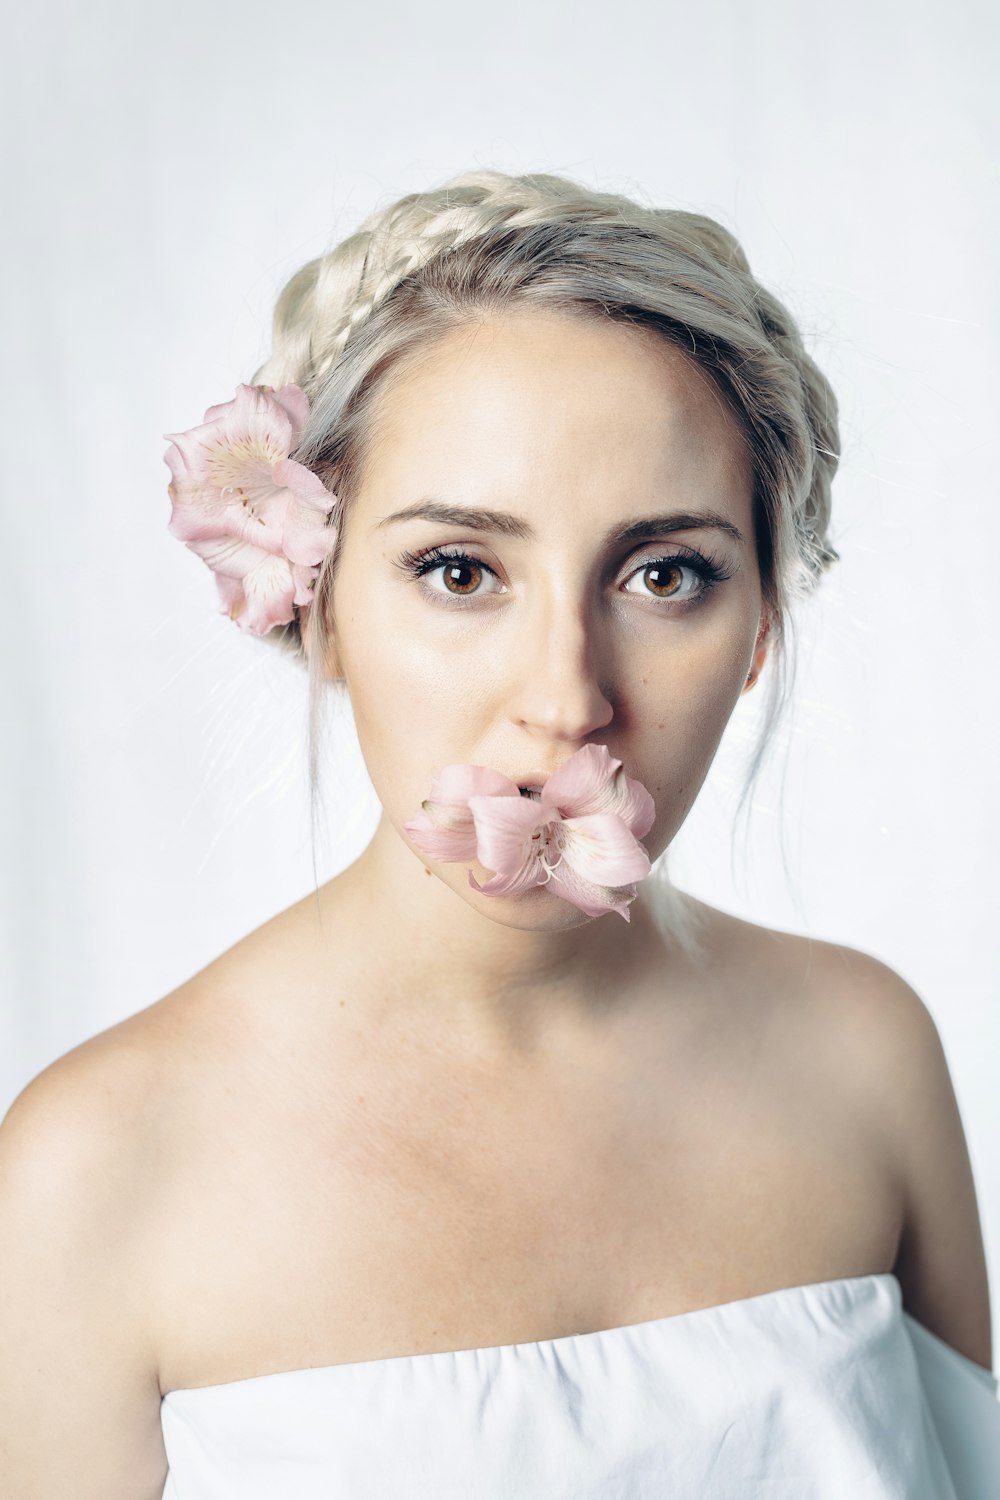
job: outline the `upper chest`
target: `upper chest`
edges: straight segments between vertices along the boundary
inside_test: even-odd
[[[237,1049],[210,1071],[211,1088],[196,1089],[167,1154],[149,1223],[156,1259],[156,1306],[163,1389],[213,1383],[272,1370],[529,1340],[658,1317],[763,1291],[892,1267],[898,1233],[899,1201],[869,1116],[857,1104],[834,1056],[801,1018],[789,1027],[778,1014],[725,1024],[708,1013],[698,1023],[648,1030],[604,1058],[587,1053],[499,1072],[459,1056],[404,1048],[352,1047],[323,1058],[296,1046]]]

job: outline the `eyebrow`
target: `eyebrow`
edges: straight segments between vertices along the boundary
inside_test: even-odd
[[[519,540],[535,540],[535,530],[526,520],[506,512],[446,504],[425,499],[379,520],[374,530],[399,522],[414,519],[424,519],[442,524],[461,526],[478,531],[498,533]],[[712,510],[674,512],[640,519],[610,529],[602,539],[605,545],[641,542],[657,536],[678,531],[709,529],[722,531],[741,544],[745,544],[743,533],[726,517]]]

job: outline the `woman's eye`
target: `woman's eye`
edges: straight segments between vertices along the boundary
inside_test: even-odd
[[[425,565],[421,570],[421,578],[426,579],[441,573],[440,587],[434,587],[431,592],[449,595],[455,599],[497,591],[480,587],[481,580],[487,577],[497,578],[494,572],[486,565],[471,557],[447,554],[437,560],[425,559]]]
[[[706,587],[706,576],[696,567],[677,558],[662,558],[644,564],[633,576],[649,580],[650,597],[665,600],[678,600],[682,602],[700,595]],[[630,589],[626,592],[635,592]]]

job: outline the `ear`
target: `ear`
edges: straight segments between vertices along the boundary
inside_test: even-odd
[[[771,619],[766,607],[762,611],[754,648],[752,663],[746,680],[741,690],[741,695],[751,689],[756,683],[768,654],[770,643]]]

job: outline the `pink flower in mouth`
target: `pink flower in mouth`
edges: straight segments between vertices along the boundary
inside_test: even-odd
[[[546,779],[536,799],[523,797],[516,783],[492,768],[462,764],[448,765],[433,779],[430,798],[422,803],[422,812],[403,825],[417,847],[431,858],[445,862],[478,861],[496,874],[481,887],[469,869],[469,884],[486,895],[513,895],[543,885],[593,917],[614,909],[629,922],[628,906],[636,895],[635,883],[649,874],[650,860],[639,840],[650,830],[656,817],[653,799],[642,783],[623,774],[622,765],[602,744],[583,747]]]
[[[294,619],[294,606],[310,605],[320,565],[336,543],[339,528],[328,520],[337,498],[311,470],[289,458],[309,414],[306,392],[292,383],[279,389],[241,384],[233,401],[208,408],[201,425],[182,433],[165,435],[171,443],[164,456],[172,475],[170,532],[203,558],[214,573],[224,609],[244,632],[261,635]]]

